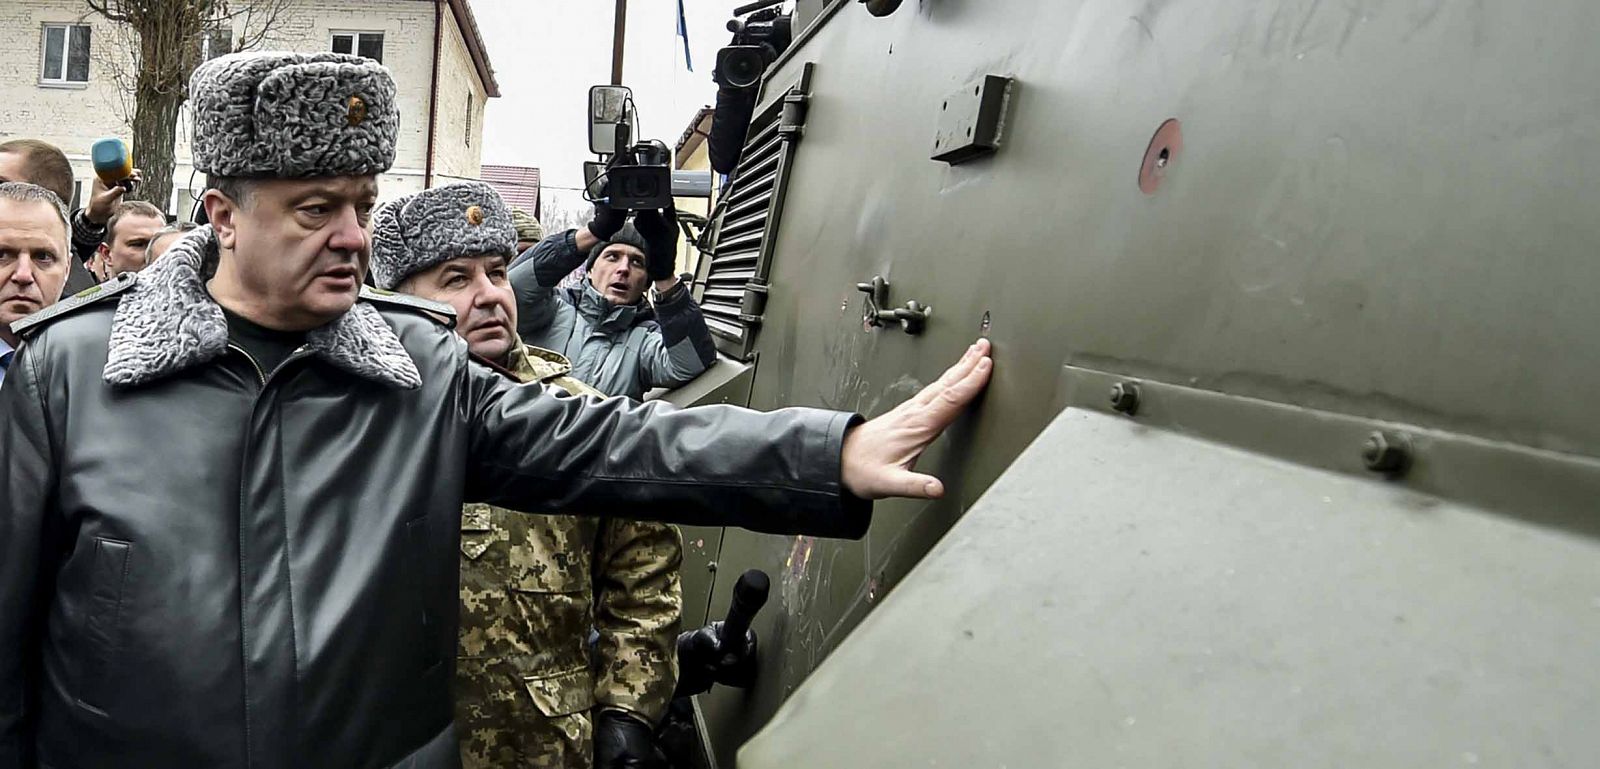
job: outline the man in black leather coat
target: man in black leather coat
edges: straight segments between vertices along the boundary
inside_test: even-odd
[[[205,204],[211,225],[189,234],[156,263],[14,324],[23,341],[0,392],[0,729],[0,769],[149,767],[455,767],[458,759],[449,692],[455,637],[458,518],[464,500],[523,510],[632,515],[789,534],[856,537],[867,531],[872,497],[941,495],[939,480],[912,471],[919,454],[984,386],[992,368],[986,343],[975,345],[941,380],[878,419],[802,408],[764,414],[728,407],[688,409],[565,396],[514,383],[468,359],[466,343],[449,330],[449,306],[361,289],[370,249],[367,220],[398,134],[394,84],[380,64],[340,54],[235,54],[202,64],[191,82],[195,165],[210,175]]]

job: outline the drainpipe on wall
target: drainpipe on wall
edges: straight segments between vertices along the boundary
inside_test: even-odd
[[[442,13],[445,0],[435,0],[435,26],[429,97],[429,110],[425,164],[425,189],[432,188],[434,172],[435,139],[440,53],[442,37]]]

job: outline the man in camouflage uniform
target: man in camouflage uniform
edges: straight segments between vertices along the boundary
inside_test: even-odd
[[[651,726],[663,715],[677,680],[673,646],[680,620],[680,539],[675,527],[654,523],[559,516],[531,516],[480,503],[464,507],[461,525],[461,621],[455,692],[464,767],[632,767],[652,764]],[[516,304],[505,270],[519,235],[501,198],[487,184],[469,183],[423,191],[388,203],[375,213],[372,272],[379,286],[453,305],[458,332],[483,363],[520,382],[535,382],[576,395],[604,396],[568,375],[572,365],[558,353],[524,346],[516,335]],[[590,629],[599,637],[591,660]]]

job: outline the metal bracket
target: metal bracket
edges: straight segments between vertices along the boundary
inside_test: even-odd
[[[914,300],[909,300],[903,308],[882,309],[888,305],[889,283],[881,276],[875,276],[869,283],[858,283],[856,289],[868,295],[863,314],[863,322],[866,327],[881,328],[893,323],[898,323],[907,335],[919,335],[925,328],[927,320],[933,309]]]
[[[1600,516],[1594,515],[1593,499],[1600,499],[1600,458],[1555,452],[1421,425],[1390,422],[1363,415],[1326,411],[1143,378],[1135,379],[1123,373],[1065,365],[1058,380],[1056,406],[1120,413],[1147,427],[1168,430],[1301,465],[1359,477],[1378,477],[1397,487],[1464,503],[1542,525],[1600,538]]]
[[[785,140],[794,141],[799,139],[803,133],[808,112],[809,96],[799,88],[793,88],[783,96],[779,122],[778,132]]]
[[[1006,120],[1013,83],[1012,78],[995,75],[986,75],[968,83],[945,97],[942,101],[930,158],[954,165],[997,152],[1003,142]]]

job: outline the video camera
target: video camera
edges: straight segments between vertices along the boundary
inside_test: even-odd
[[[638,121],[630,89],[623,86],[593,86],[590,90],[589,126],[591,151],[601,156],[601,161],[585,163],[585,198],[593,202],[603,202],[618,210],[665,209],[673,206],[673,176],[671,168],[671,151],[659,140],[634,142],[633,137]]]
[[[720,85],[738,89],[750,88],[758,84],[767,67],[777,59],[792,41],[792,15],[782,12],[781,7],[781,0],[769,0],[750,4],[734,9],[735,17],[750,14],[746,19],[733,18],[727,24],[727,29],[734,34],[731,44],[719,50],[712,78]]]
[[[732,43],[719,51],[713,77],[718,86],[715,114],[708,142],[708,151],[713,169],[722,174],[732,174],[737,165],[755,108],[759,85],[766,71],[792,43],[792,14],[782,13],[781,0],[762,0],[734,9],[734,17],[726,26],[733,35]],[[747,19],[736,18],[748,14]]]

